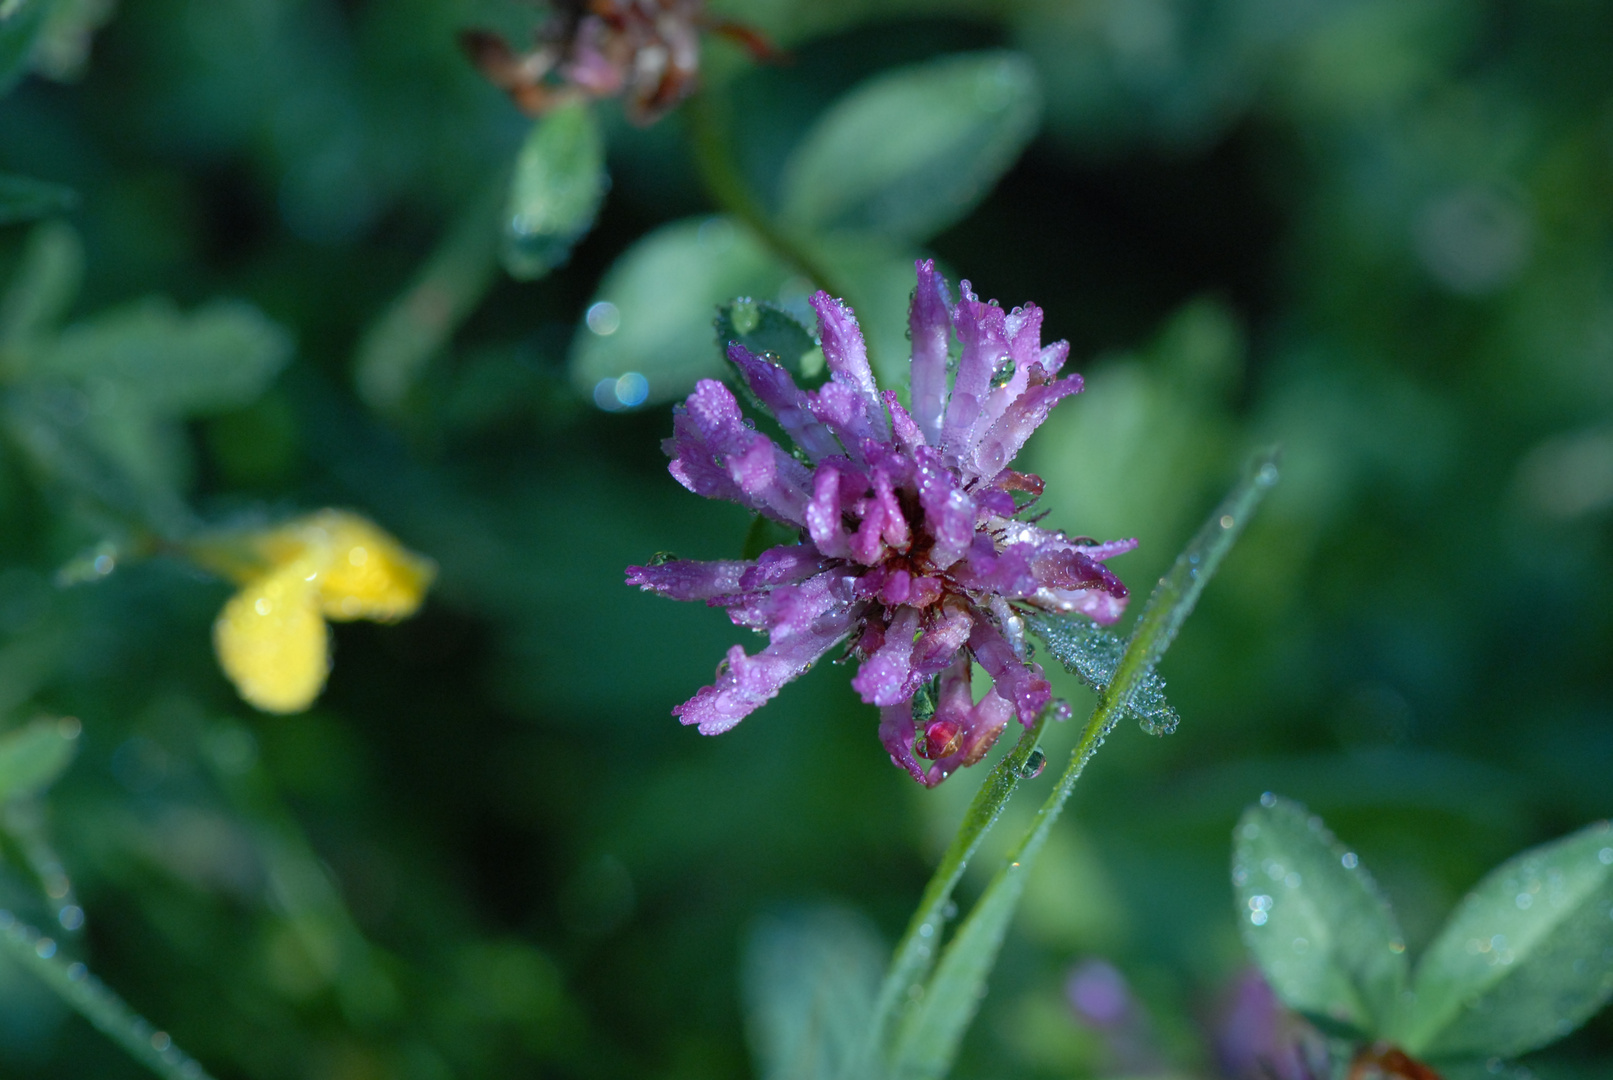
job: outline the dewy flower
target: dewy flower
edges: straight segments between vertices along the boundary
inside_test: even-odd
[[[673,712],[706,735],[728,730],[844,640],[861,664],[851,684],[865,701],[881,708],[880,735],[894,762],[929,787],[983,756],[1012,717],[1029,726],[1050,700],[1051,688],[1024,643],[1024,610],[1081,613],[1107,625],[1120,617],[1128,592],[1103,561],[1137,546],[1133,539],[1102,544],[1040,527],[1024,516],[1042,489],[1041,478],[1008,468],[1026,440],[1060,400],[1082,389],[1080,375],[1057,377],[1068,355],[1068,343],[1040,344],[1042,312],[1031,304],[1009,312],[975,297],[966,281],[955,306],[932,261],[923,261],[911,309],[910,410],[875,384],[853,311],[821,291],[812,298],[830,378],[819,390],[803,391],[781,365],[734,342],[727,351],[747,386],[799,448],[787,453],[745,419],[732,392],[718,381],[702,381],[675,415],[673,437],[664,444],[674,478],[696,494],[735,501],[800,533],[800,542],[777,546],[750,561],[670,561],[627,569],[628,583],[665,596],[725,607],[734,623],[768,634],[770,644],[752,656],[733,646],[714,681]],[[971,659],[985,671],[992,685],[978,702],[971,691]],[[954,341],[959,348],[954,377],[949,359]]]
[[[498,35],[474,29],[461,34],[462,46],[485,76],[508,94],[528,115],[539,116],[554,106],[578,98],[623,98],[629,118],[641,126],[655,121],[693,92],[697,83],[701,29],[734,38],[762,60],[773,54],[759,34],[742,26],[708,17],[703,0],[562,0],[554,5],[557,14],[540,30],[538,48],[518,56]]]
[[[214,644],[221,666],[244,699],[266,712],[289,713],[305,710],[321,692],[331,667],[326,619],[391,622],[415,613],[436,572],[431,561],[406,550],[392,537],[361,516],[337,510],[323,510],[270,530],[203,541],[192,548],[199,561],[243,586],[226,604],[214,625]]]

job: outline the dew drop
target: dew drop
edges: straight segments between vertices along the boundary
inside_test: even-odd
[[[1341,864],[1346,869],[1354,869],[1358,867],[1359,863],[1359,858],[1354,852],[1346,852],[1341,858]]]
[[[1073,709],[1069,703],[1062,699],[1055,699],[1052,703],[1052,716],[1055,721],[1060,722],[1068,721],[1073,715]],[[1608,849],[1606,853],[1613,853],[1613,849]],[[1606,861],[1613,861],[1613,859],[1607,859]]]
[[[1015,775],[1022,780],[1034,779],[1044,770],[1047,760],[1046,753],[1039,747],[1035,747],[1029,754],[1023,764],[1014,769]]]
[[[961,724],[952,720],[945,719],[934,721],[927,725],[914,743],[914,753],[921,757],[931,760],[936,760],[950,756],[961,748],[965,734]]]
[[[1230,529],[1236,524],[1235,519],[1231,514],[1222,515],[1219,521],[1220,527],[1225,530]]]
[[[1263,807],[1270,808],[1275,806],[1277,800],[1275,794],[1269,791],[1262,794],[1260,798],[1260,802]]]
[[[57,947],[53,939],[47,937],[43,937],[35,944],[34,949],[35,953],[42,959],[49,959],[55,955]]]
[[[675,553],[668,551],[658,551],[650,557],[647,564],[650,566],[660,566],[678,559],[678,557]]]
[[[957,916],[959,908],[955,901],[948,900],[942,909],[942,916],[946,919],[950,920]]]
[[[1279,477],[1279,472],[1275,464],[1267,463],[1261,467],[1256,476],[1256,481],[1262,486],[1269,487],[1275,484]]]

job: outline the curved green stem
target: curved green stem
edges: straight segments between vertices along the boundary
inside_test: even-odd
[[[708,90],[694,95],[683,106],[696,165],[706,191],[719,208],[743,223],[759,236],[773,252],[831,295],[844,298],[847,294],[809,248],[773,221],[746,183],[730,150],[725,121],[720,114],[721,107]]]

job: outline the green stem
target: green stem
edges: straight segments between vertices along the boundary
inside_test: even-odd
[[[972,800],[959,827],[928,884],[918,906],[894,954],[876,1004],[865,1047],[865,1061],[871,1061],[885,1043],[886,1030],[897,1007],[925,977],[949,917],[947,910],[954,890],[984,836],[999,817],[1039,741],[1046,722],[1046,711],[1022,733],[1017,743],[989,773]]]
[[[796,238],[776,225],[749,188],[730,151],[725,124],[718,105],[709,90],[695,95],[684,104],[683,111],[688,123],[695,162],[705,189],[717,206],[750,228],[782,259],[831,295],[844,298],[847,294],[814,254]]]
[[[1027,831],[1010,850],[1005,861],[944,952],[922,998],[922,1007],[910,1014],[897,1035],[889,1072],[897,1077],[944,1077],[975,1013],[1033,863],[1083,770],[1123,713],[1136,687],[1162,656],[1259,501],[1277,479],[1274,451],[1265,451],[1250,463],[1241,482],[1218,506],[1153,591],[1109,684],[1104,688],[1066,768]]]
[[[139,1062],[166,1080],[212,1080],[199,1063],[179,1049],[167,1033],[159,1030],[134,1011],[81,963],[61,958],[54,940],[17,921],[9,912],[0,912],[0,947],[21,966],[29,970],[66,1003]]]

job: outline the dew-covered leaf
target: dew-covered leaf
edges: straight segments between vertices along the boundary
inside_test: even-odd
[[[71,210],[78,202],[78,194],[68,187],[23,176],[0,174],[0,225],[33,220]]]
[[[52,719],[39,719],[25,726],[0,735],[0,801],[22,798],[36,794],[50,786],[70,764],[77,750],[78,725],[76,721]]]
[[[1339,843],[1321,821],[1300,805],[1268,794],[1245,812],[1235,832],[1232,874],[1242,933],[1269,983],[1285,1004],[1325,1025],[1340,1025],[1369,1037],[1383,1033],[1393,1015],[1408,975],[1404,941],[1391,910],[1356,855]]]
[[[574,386],[604,408],[613,409],[673,399],[687,392],[701,378],[721,376],[726,365],[713,345],[713,319],[719,307],[739,296],[774,298],[793,274],[750,230],[724,215],[678,221],[653,231],[629,248],[606,274],[573,341],[569,365]]]
[[[522,280],[535,280],[566,262],[574,245],[591,229],[608,185],[604,156],[604,142],[592,110],[581,102],[552,110],[534,125],[517,157],[504,224],[503,262],[510,275]]]
[[[766,1080],[835,1080],[859,1048],[888,952],[873,928],[861,915],[837,907],[821,906],[791,912],[763,920],[751,933],[745,952],[742,978],[747,1032],[760,1075]]]
[[[64,316],[78,293],[83,271],[82,245],[75,231],[63,221],[43,222],[30,231],[20,264],[0,302],[0,342],[15,343],[53,329]]]
[[[1054,657],[1086,686],[1100,694],[1106,690],[1125,651],[1125,641],[1103,630],[1085,618],[1038,615],[1028,619],[1028,626],[1041,637]],[[1174,733],[1180,717],[1165,698],[1165,681],[1152,669],[1140,677],[1130,698],[1122,709],[1122,719],[1135,719],[1146,732],[1159,735]]]
[[[813,335],[797,318],[775,302],[739,298],[719,308],[714,324],[718,348],[726,356],[726,346],[736,341],[754,354],[770,356],[788,369],[797,382],[808,385],[822,377],[826,370],[822,352]]]
[[[141,408],[159,416],[184,416],[213,413],[247,405],[263,392],[291,357],[292,343],[286,331],[249,304],[233,301],[214,301],[186,315],[164,298],[150,298],[68,327],[53,341],[29,352],[28,374],[69,378],[120,404]]]
[[[1415,1003],[1403,1019],[1397,1039],[1413,1053],[1430,1058],[1495,1055],[1508,1058],[1544,1045],[1572,1032],[1613,997],[1613,827],[1601,821],[1567,837],[1524,852],[1496,868],[1469,893],[1419,962],[1413,984]]]
[[[810,231],[840,229],[870,231],[921,240],[934,235],[966,215],[1013,164],[1038,129],[1042,99],[1034,69],[1022,55],[1004,50],[950,56],[882,74],[858,86],[833,105],[803,138],[787,162],[781,180],[781,215],[791,224]]]

